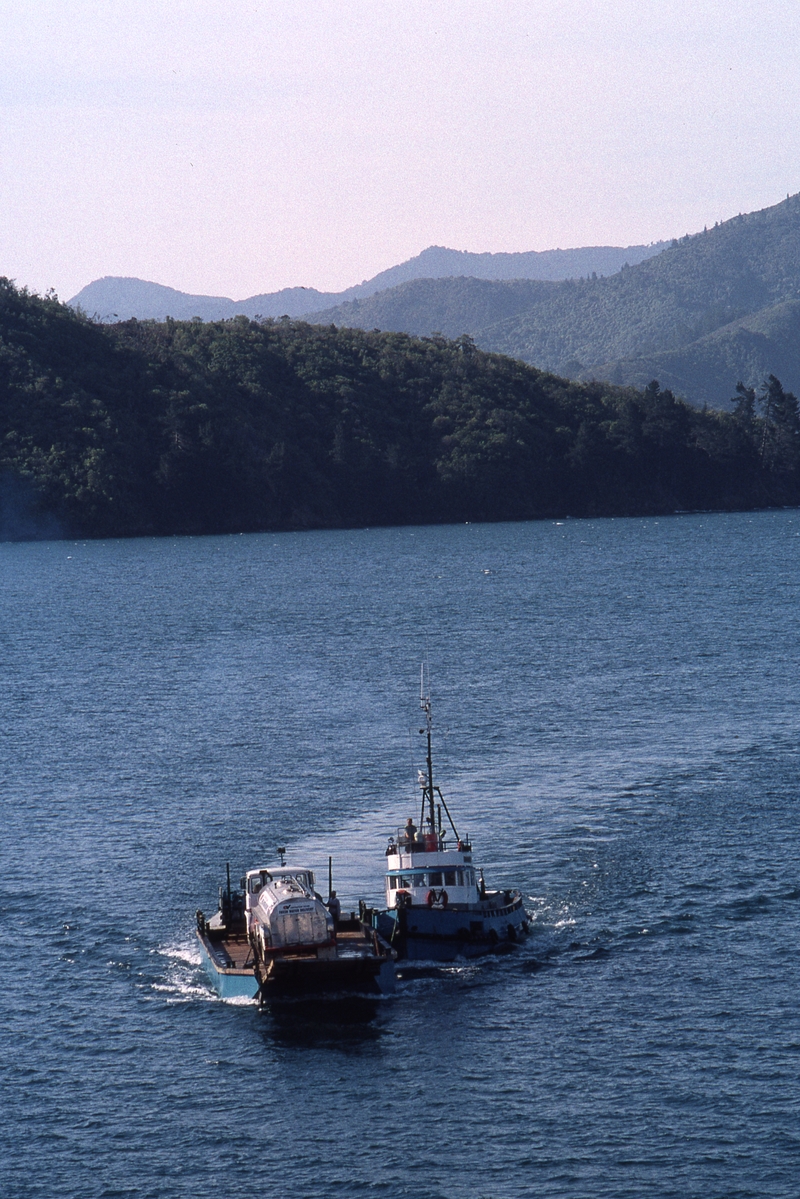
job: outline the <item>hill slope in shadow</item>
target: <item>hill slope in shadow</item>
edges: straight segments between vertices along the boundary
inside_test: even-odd
[[[570,377],[611,379],[620,384],[638,385],[660,375],[694,403],[726,404],[739,378],[750,385],[775,372],[794,390],[800,389],[800,375],[793,346],[795,326],[790,310],[782,306],[800,299],[800,195],[770,208],[738,217],[696,235],[681,239],[659,254],[606,278],[575,280],[534,287],[503,281],[488,283],[480,290],[466,280],[412,283],[352,304],[322,311],[309,318],[320,322],[426,333],[470,334],[478,345]]]

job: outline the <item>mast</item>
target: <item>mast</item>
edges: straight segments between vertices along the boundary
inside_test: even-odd
[[[424,667],[424,662],[421,666],[420,679],[420,706],[425,715],[426,728],[420,731],[427,734],[427,785],[425,789],[428,802],[431,827],[435,830],[434,792],[432,758],[432,741],[431,734],[432,724],[430,690],[429,678],[427,692],[425,688]]]
[[[421,822],[424,818],[427,805],[431,829],[435,832],[437,827],[435,795],[438,795],[441,805],[438,818],[439,840],[441,845],[442,833],[441,806],[443,807],[457,843],[460,849],[459,835],[448,806],[439,787],[434,785],[432,759],[432,719],[429,675],[426,687],[425,664],[423,661],[420,673],[420,706],[425,716],[425,727],[418,730],[421,735],[427,735],[426,761],[427,773],[418,772],[419,782],[422,789],[422,802],[420,816]]]

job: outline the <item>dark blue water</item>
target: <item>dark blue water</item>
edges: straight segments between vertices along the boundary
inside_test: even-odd
[[[793,1196],[800,1190],[800,854],[798,849],[800,513],[782,513],[98,543],[0,545],[0,746],[3,761],[0,866],[2,964],[0,1193],[11,1198],[365,1196],[417,1199]],[[396,997],[369,1009],[264,1012],[215,1000],[192,947],[195,909],[212,909],[226,859],[237,873],[288,843],[292,858],[324,870],[330,852],[344,902],[379,896],[386,834],[414,810],[418,663],[431,661],[439,778],[492,883],[521,886],[535,917],[532,939],[512,956],[405,976]]]

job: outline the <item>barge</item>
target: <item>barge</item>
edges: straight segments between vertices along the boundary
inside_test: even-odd
[[[230,884],[221,892],[219,910],[209,921],[198,911],[197,932],[203,962],[219,995],[226,999],[241,997],[266,1002],[272,999],[312,995],[331,995],[344,993],[387,994],[394,990],[396,951],[385,941],[379,930],[354,915],[342,920],[336,903],[325,904],[314,888],[314,872],[304,867],[281,866],[249,870],[241,881],[242,890],[232,891]]]

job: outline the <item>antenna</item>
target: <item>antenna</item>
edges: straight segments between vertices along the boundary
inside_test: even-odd
[[[431,736],[432,723],[430,689],[430,681],[428,676],[427,695],[425,684],[425,664],[423,661],[420,672],[420,706],[425,716],[425,728],[421,729],[420,733],[427,736],[427,782],[423,789],[423,808],[426,798],[428,803],[430,824],[435,829],[434,791],[433,776]]]
[[[436,793],[440,799],[457,842],[459,836],[450,811],[439,787],[434,785],[433,778],[431,738],[432,718],[429,671],[426,680],[425,673],[427,662],[422,662],[420,674],[420,705],[425,715],[425,727],[419,730],[421,735],[427,734],[427,773],[418,771],[419,783],[422,789],[422,805],[421,820],[427,804],[431,827],[435,830],[437,826],[434,797]],[[441,836],[442,821],[440,806],[438,819],[439,835]]]

